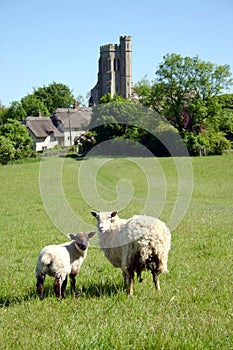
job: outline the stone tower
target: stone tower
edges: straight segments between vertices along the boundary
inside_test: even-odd
[[[89,100],[89,105],[91,106],[98,103],[101,97],[106,94],[110,93],[112,97],[116,94],[125,98],[129,98],[132,93],[132,47],[131,36],[121,36],[119,45],[115,44],[110,44],[104,45],[100,47],[100,56],[99,61],[98,80],[96,85],[91,91],[91,96]]]

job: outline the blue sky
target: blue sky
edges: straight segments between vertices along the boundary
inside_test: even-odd
[[[68,85],[75,97],[82,95],[85,99],[87,94],[96,83],[99,53],[99,46],[110,43],[118,43],[120,35],[131,35],[133,50],[133,83],[139,82],[145,75],[150,80],[155,79],[155,72],[164,55],[168,53],[175,53],[191,57],[198,55],[200,59],[221,65],[229,64],[233,74],[233,0],[197,0],[193,1],[185,0],[168,0],[162,1],[152,0],[136,1],[54,0],[0,0],[0,102],[7,107],[13,101],[19,101],[23,97],[32,92],[34,88],[48,85],[54,81]]]

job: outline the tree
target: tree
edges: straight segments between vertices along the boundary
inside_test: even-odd
[[[34,91],[33,95],[47,107],[49,114],[53,114],[57,108],[68,108],[72,106],[75,100],[75,99],[69,87],[64,84],[60,83],[53,82],[52,84],[34,89]]]
[[[22,106],[26,114],[26,116],[38,116],[39,112],[41,115],[42,116],[49,116],[50,114],[47,108],[44,103],[33,94],[28,94],[28,95],[22,98],[21,101]]]
[[[76,99],[76,102],[78,106],[83,107],[85,106],[84,97],[82,95],[78,95]]]
[[[99,102],[100,104],[113,102],[117,102],[130,103],[130,100],[122,97],[123,96],[120,96],[115,93],[113,97],[112,97],[110,93],[108,93],[106,94],[101,97]]]
[[[25,126],[24,126],[19,122],[14,120],[8,119],[7,123],[3,124],[5,125],[0,126],[0,136],[3,136],[9,140],[13,146],[15,150],[14,159],[19,159],[31,156],[32,152],[32,147],[31,149],[32,141],[32,140],[28,133],[28,132]]]
[[[7,108],[3,105],[0,103],[0,125],[3,124],[5,123],[3,122],[5,122],[7,118],[6,113],[7,115],[8,108]]]
[[[20,121],[26,120],[25,119],[27,115],[21,103],[17,101],[13,101],[10,106],[7,110],[6,114],[5,115],[6,120],[8,119],[12,119]]]
[[[10,161],[14,159],[15,155],[15,149],[11,141],[7,138],[3,136],[0,136],[0,163],[2,164],[6,164]]]
[[[141,104],[147,107],[153,108],[160,113],[177,128],[181,136],[187,141],[187,133],[197,136],[208,127],[208,120],[212,118],[212,122],[219,114],[219,105],[216,98],[225,89],[229,88],[233,83],[231,76],[230,68],[228,65],[218,66],[209,62],[202,61],[196,56],[192,58],[188,57],[182,57],[176,54],[168,54],[163,57],[164,61],[159,66],[156,72],[156,77],[155,81],[151,83],[145,78],[135,86],[135,91]],[[189,135],[191,139],[194,136]]]
[[[139,145],[142,144],[154,154],[160,156],[169,155],[170,150],[166,147],[173,143],[173,154],[181,155],[183,150],[181,149],[177,131],[170,125],[156,112],[134,103],[114,102],[100,104],[94,107],[91,121],[89,125],[90,132],[93,132],[92,136],[95,138],[95,143],[86,145],[90,148],[94,145],[103,144],[98,148],[103,154],[120,155],[145,155],[144,148]],[[112,140],[110,148],[108,143],[102,141]],[[122,148],[119,147],[118,141],[120,141],[123,140],[121,144]],[[129,142],[129,148],[124,146],[128,144],[128,140],[136,142]],[[167,142],[168,139],[172,142]]]

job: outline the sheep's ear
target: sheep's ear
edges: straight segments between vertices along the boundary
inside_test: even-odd
[[[88,232],[88,237],[89,239],[93,237],[94,236],[96,232],[90,232],[89,234]]]
[[[67,237],[72,240],[75,240],[76,235],[75,235],[71,233],[72,234],[67,234]]]
[[[91,214],[95,217],[97,218],[97,214],[98,216],[97,212],[91,211]]]
[[[115,217],[117,213],[117,211],[115,211],[111,213],[111,217]]]

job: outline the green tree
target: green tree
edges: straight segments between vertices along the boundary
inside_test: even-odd
[[[209,62],[202,61],[196,56],[192,58],[188,57],[182,57],[176,54],[168,54],[163,57],[164,61],[159,66],[156,72],[156,80],[151,84],[144,79],[135,86],[135,90],[139,97],[139,102],[148,107],[152,107],[158,112],[165,116],[181,133],[189,128],[190,130],[195,126],[201,126],[203,122],[208,116],[208,105],[213,97],[217,96],[225,89],[229,88],[233,82],[231,76],[230,68],[228,65],[218,66]]]
[[[151,107],[161,114],[176,127],[184,140],[191,140],[193,137],[190,133],[196,136],[209,126],[208,122],[211,118],[213,124],[215,118],[219,118],[219,114],[221,110],[219,103],[216,98],[224,89],[228,89],[233,83],[231,76],[230,68],[228,65],[218,66],[209,62],[202,61],[196,56],[192,58],[188,57],[182,57],[176,54],[168,54],[163,57],[164,61],[159,66],[156,72],[156,77],[155,81],[151,83],[145,78],[135,86],[135,91],[141,104],[147,107]]]
[[[28,132],[25,126],[24,126],[19,122],[14,120],[8,119],[7,123],[3,124],[5,125],[0,126],[0,136],[3,136],[9,140],[13,146],[15,150],[14,160],[15,159],[19,159],[31,156],[32,152],[32,147],[31,149],[32,141],[32,140],[28,133]]]
[[[50,114],[54,113],[57,108],[68,108],[72,106],[75,100],[74,96],[68,86],[64,84],[60,83],[53,82],[52,84],[34,89],[34,91],[33,95],[47,107],[49,114]]]
[[[28,94],[28,95],[22,98],[21,101],[22,106],[26,114],[26,116],[38,116],[38,115],[40,112],[42,116],[49,116],[50,114],[47,108],[43,102],[34,95],[36,94]]]
[[[179,140],[177,140],[177,131],[163,119],[154,111],[134,103],[112,102],[100,104],[94,107],[91,121],[89,127],[92,132],[95,132],[95,140],[97,145],[107,140],[115,140],[124,139],[124,145],[126,139],[133,141],[137,141],[134,144],[136,148],[132,149],[133,154],[141,155],[142,147],[138,147],[137,143],[143,144],[145,146],[153,153],[160,156],[169,154],[169,152],[166,148],[166,140],[171,139],[175,141],[174,146],[180,149]],[[113,148],[111,149],[103,143],[103,147],[101,148],[105,154],[112,154],[112,152],[120,152],[124,154],[124,147],[121,149],[112,142]]]
[[[5,115],[5,122],[8,119],[13,119],[19,121],[24,121],[27,115],[21,103],[17,101],[13,101],[10,106],[7,110],[6,114]]]
[[[8,108],[7,108],[3,105],[0,103],[0,125],[3,124],[4,124],[4,123],[7,119],[7,114]]]
[[[7,138],[3,136],[0,136],[0,163],[2,164],[6,164],[10,161],[14,159],[15,155],[15,149],[11,141]]]
[[[100,98],[100,99],[99,103],[101,104],[105,103],[114,102],[130,103],[130,100],[122,97],[123,96],[120,96],[115,93],[113,97],[112,97],[110,93],[108,93],[106,94]]]

